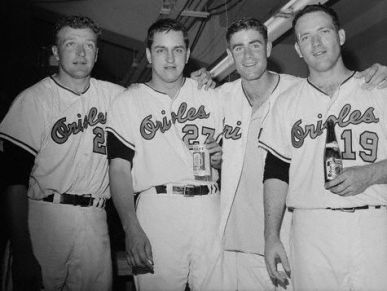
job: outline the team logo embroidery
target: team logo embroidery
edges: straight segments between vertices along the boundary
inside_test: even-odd
[[[159,130],[163,133],[169,130],[176,121],[180,123],[184,123],[188,121],[192,121],[198,119],[205,119],[209,118],[210,114],[205,111],[204,105],[202,105],[197,109],[192,107],[187,110],[187,102],[180,103],[177,113],[173,112],[171,113],[171,117],[165,116],[166,112],[164,110],[160,112],[164,115],[161,121],[157,120],[153,121],[152,119],[153,115],[149,115],[144,118],[141,123],[140,128],[140,133],[144,139],[149,140],[153,138]]]
[[[235,140],[240,139],[242,135],[240,131],[241,129],[241,121],[237,121],[237,126],[234,127],[230,125],[224,125],[223,134],[224,138],[227,139],[231,139]]]
[[[332,120],[342,128],[347,126],[351,124],[356,125],[362,123],[378,123],[380,119],[375,116],[373,107],[370,107],[364,111],[363,115],[360,110],[353,110],[351,113],[351,105],[349,104],[344,105],[339,114],[338,117],[332,115],[327,118]],[[316,138],[322,134],[325,127],[326,127],[326,123],[321,120],[323,114],[317,114],[319,119],[316,124],[308,124],[302,127],[302,119],[297,120],[292,127],[291,132],[291,141],[294,148],[299,148],[303,145],[305,140],[309,135],[312,140]]]
[[[51,137],[57,144],[61,144],[65,143],[72,134],[75,135],[86,130],[89,126],[92,127],[99,123],[104,124],[106,123],[106,115],[108,114],[102,112],[98,112],[97,108],[92,107],[86,115],[82,118],[81,114],[77,113],[78,120],[70,123],[66,123],[66,117],[59,119],[54,125],[51,132]]]

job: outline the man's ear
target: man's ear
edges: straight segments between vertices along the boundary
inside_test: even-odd
[[[59,61],[58,49],[56,45],[53,45],[51,48],[53,54],[56,60]]]
[[[185,63],[187,64],[190,56],[190,48],[187,49],[186,59]]]
[[[340,45],[342,46],[345,42],[346,38],[346,34],[344,29],[339,29],[338,33],[339,37]]]
[[[98,55],[99,51],[99,50],[100,49],[96,48],[95,58],[94,63],[96,63],[98,58],[99,53]]]
[[[303,56],[300,49],[298,42],[295,42],[294,46],[296,51],[300,58],[303,58]]]
[[[269,57],[270,57],[272,49],[272,42],[268,41],[266,45],[266,56]]]
[[[146,56],[149,64],[151,64],[152,63],[151,58],[151,53],[149,48],[146,48]]]

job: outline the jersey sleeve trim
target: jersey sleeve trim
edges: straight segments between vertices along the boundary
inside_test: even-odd
[[[124,144],[128,147],[134,150],[135,150],[135,145],[132,143],[128,141],[123,137],[115,130],[112,128],[108,126],[106,127],[106,131],[107,131],[115,135],[117,138],[118,139]]]
[[[283,161],[289,163],[291,162],[291,158],[289,158],[285,156],[278,152],[274,149],[260,140],[259,141],[259,147],[260,147],[268,151]]]
[[[27,151],[34,156],[36,156],[38,152],[38,151],[33,148],[25,143],[9,135],[2,132],[0,134],[0,138],[2,138],[9,141],[10,142],[22,148]]]

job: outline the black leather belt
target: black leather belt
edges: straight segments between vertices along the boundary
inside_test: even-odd
[[[91,194],[81,195],[79,195],[63,193],[64,194],[52,194],[42,199],[44,201],[53,203],[64,204],[69,204],[71,205],[84,207],[95,206],[100,208],[104,208],[106,203],[106,199],[104,198],[97,198],[91,197]],[[96,204],[95,200],[98,200]]]
[[[346,208],[327,208],[327,209],[336,211],[351,212],[355,212],[356,210],[373,209],[379,209],[384,206],[383,205],[379,205],[373,206],[366,205],[362,206]]]
[[[197,185],[199,186],[193,185],[187,185],[185,186],[171,186],[172,194],[179,194],[187,196],[195,196],[206,195],[210,193],[211,191],[211,187],[214,187],[213,191],[211,192],[216,193],[217,191],[217,186],[215,185],[208,185],[210,186],[204,185]],[[164,194],[168,193],[166,185],[157,185],[159,186],[155,186],[156,192],[156,193],[160,194]]]

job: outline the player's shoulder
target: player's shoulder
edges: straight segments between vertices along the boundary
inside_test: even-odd
[[[182,94],[190,94],[187,96],[192,96],[196,99],[203,99],[205,100],[210,99],[211,101],[211,98],[215,100],[219,97],[218,91],[215,89],[210,88],[206,89],[203,87],[199,89],[197,81],[193,79],[189,78],[185,78],[184,83],[182,89]]]
[[[275,99],[276,106],[289,106],[289,104],[294,103],[299,99],[304,97],[308,95],[309,90],[308,89],[308,84],[306,79],[294,77],[295,76],[280,74],[280,82],[278,86],[278,95]]]
[[[54,81],[49,77],[45,77],[45,78],[41,80],[29,87],[20,92],[16,97],[13,102],[13,104],[18,103],[21,105],[25,104],[26,106],[30,106],[31,103],[43,103],[50,100],[51,96],[51,92],[55,86]]]
[[[147,85],[145,85],[141,83],[135,83],[137,84],[132,84],[123,90],[118,94],[116,96],[113,101],[112,106],[130,106],[134,104],[139,102],[143,102],[146,97],[146,88],[143,87]]]
[[[241,88],[241,79],[239,78],[233,81],[227,82],[226,82],[221,85],[218,87],[216,88],[219,90],[223,93],[231,92],[233,91],[240,90]]]
[[[99,80],[94,78],[91,78],[90,81],[91,85],[94,86],[98,87],[99,89],[114,95],[115,94],[119,94],[119,93],[124,91],[125,89],[126,88],[118,84],[103,80]]]
[[[286,83],[292,85],[301,81],[305,79],[303,78],[292,75],[283,73],[279,73],[280,80],[284,83]]]

